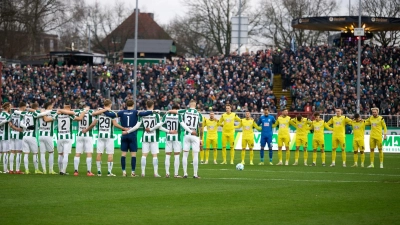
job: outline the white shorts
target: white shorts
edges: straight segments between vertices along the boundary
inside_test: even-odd
[[[77,136],[76,139],[76,153],[82,154],[83,153],[93,153],[93,141],[92,137],[85,137]]]
[[[39,137],[40,153],[51,152],[49,153],[54,152],[54,148],[53,137],[41,136]]]
[[[22,151],[25,153],[32,153],[37,154],[38,152],[38,145],[35,137],[34,137],[27,136],[23,137],[23,142]]]
[[[10,150],[14,150],[21,151],[22,149],[22,143],[23,143],[21,139],[10,139]]]
[[[159,152],[158,142],[143,142],[142,145],[142,153],[146,153],[146,154],[150,152],[151,150],[151,154],[158,154]]]
[[[191,148],[193,152],[199,152],[200,150],[200,138],[196,136],[189,135],[185,135],[184,137],[183,148],[184,151],[189,151],[190,149]]]
[[[67,154],[71,154],[71,152],[73,140],[69,139],[61,139],[57,140],[57,150],[60,155],[60,153]]]
[[[114,139],[106,138],[98,138],[97,143],[97,153],[103,154],[105,149],[106,154],[114,154]]]
[[[178,141],[166,141],[165,152],[169,153],[173,151],[174,152],[181,152],[181,143]]]
[[[0,152],[4,153],[9,152],[10,148],[9,144],[9,140],[4,140],[0,141]]]

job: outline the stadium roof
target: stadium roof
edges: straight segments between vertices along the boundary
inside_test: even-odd
[[[175,47],[175,43],[171,40],[150,39],[138,39],[138,52],[149,53],[169,53],[174,52]],[[134,39],[128,39],[124,47],[123,51],[124,53],[129,52],[131,53],[134,52]]]
[[[353,26],[354,27],[358,27],[358,16],[334,16],[330,17],[328,16],[326,17],[313,17],[299,18],[292,20],[292,27],[298,29],[310,30],[329,31],[341,31]],[[400,30],[400,18],[378,17],[373,17],[361,16],[361,22],[367,31],[373,32],[380,31],[391,31]]]

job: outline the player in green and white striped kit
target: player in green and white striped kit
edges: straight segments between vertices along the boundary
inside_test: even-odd
[[[57,148],[59,156],[58,160],[60,175],[67,175],[66,170],[68,163],[68,157],[71,152],[73,140],[72,131],[72,121],[79,121],[83,119],[84,114],[78,117],[75,116],[75,112],[71,111],[71,106],[68,102],[64,104],[64,109],[59,109],[57,112],[58,115],[56,117],[58,124],[57,129],[58,127],[58,133]]]
[[[57,112],[56,111],[52,111],[53,107],[53,103],[49,102],[48,102],[44,104],[44,106],[45,110],[50,111],[51,111],[50,116],[47,116],[39,117],[39,134],[40,156],[40,160],[44,174],[47,174],[45,153],[48,152],[49,154],[48,163],[49,161],[49,174],[55,175],[56,173],[53,168],[54,166],[54,143],[53,139],[55,126],[55,120],[57,116]]]
[[[193,132],[185,132],[184,138],[183,149],[183,155],[182,162],[184,173],[184,178],[188,178],[187,169],[187,163],[190,147],[192,150],[193,156],[193,160],[194,174],[193,178],[200,178],[198,175],[198,154],[200,150],[200,146],[203,139],[203,127],[202,125],[203,117],[196,109],[196,101],[192,99],[189,104],[190,109],[177,111],[175,110],[170,110],[169,113],[183,113],[183,119],[185,123],[189,128]]]
[[[142,145],[141,171],[141,176],[144,177],[145,175],[146,161],[146,157],[150,151],[153,157],[154,177],[162,177],[158,173],[158,160],[157,155],[159,152],[158,140],[159,136],[159,130],[150,131],[150,129],[155,127],[157,124],[161,123],[160,116],[159,114],[153,114],[143,117],[139,117],[137,124],[129,130],[122,134],[127,134],[135,131],[140,128],[143,128]],[[154,106],[154,102],[149,99],[146,103],[147,110],[153,110]]]
[[[19,125],[24,129],[23,136],[23,144],[22,149],[24,154],[24,158],[25,174],[30,174],[29,167],[29,153],[33,152],[33,161],[35,170],[35,174],[44,174],[39,170],[38,159],[38,145],[36,137],[37,137],[37,133],[36,129],[38,124],[37,123],[37,118],[47,115],[50,115],[51,111],[46,111],[42,113],[38,109],[38,104],[33,102],[32,107],[33,112],[29,111],[23,114],[22,115],[22,119]]]
[[[9,123],[11,119],[10,110],[12,106],[9,102],[2,104],[2,107],[3,110],[0,115],[0,160],[1,158],[1,154],[3,154],[3,171],[4,173],[8,173],[8,153],[10,149],[9,145],[9,141],[10,129]]]
[[[181,138],[180,134],[182,129],[180,128],[183,127],[185,131],[190,132],[191,131],[182,120],[182,115],[168,113],[163,116],[162,121],[160,124],[150,129],[152,131],[159,128],[162,132],[163,131],[167,133],[165,150],[166,154],[165,165],[166,174],[166,178],[170,177],[169,171],[170,165],[170,159],[172,151],[174,152],[174,178],[182,178],[178,174],[179,171],[181,146]],[[175,110],[179,109],[179,105],[174,105],[171,109]]]
[[[84,115],[78,126],[78,133],[76,137],[76,154],[74,158],[74,167],[75,171],[73,175],[78,176],[78,171],[80,159],[80,155],[85,152],[87,155],[86,161],[87,167],[87,176],[95,176],[91,171],[92,158],[93,148],[93,129],[97,122],[97,119],[94,118],[94,111],[87,106],[84,109],[75,111],[79,115],[84,114]]]
[[[112,172],[113,165],[114,143],[114,126],[122,130],[125,130],[125,128],[118,124],[116,120],[103,114],[105,112],[111,110],[112,102],[107,98],[104,102],[104,109],[100,109],[92,114],[99,114],[97,118],[98,122],[97,126],[98,130],[97,151],[96,161],[98,172],[97,176],[101,176],[101,159],[102,155],[105,151],[108,156],[108,172],[107,176],[116,176]]]
[[[10,125],[12,129],[11,131],[10,148],[11,152],[9,158],[9,162],[10,174],[14,173],[13,166],[14,168],[14,155],[16,155],[15,162],[16,160],[16,168],[15,173],[18,174],[23,174],[20,170],[21,159],[22,149],[23,130],[20,126],[20,122],[22,118],[21,114],[22,115],[25,114],[26,107],[26,103],[24,102],[20,102],[19,107],[19,109],[14,111],[11,116],[11,121]]]

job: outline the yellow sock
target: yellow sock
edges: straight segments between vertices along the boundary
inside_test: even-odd
[[[226,162],[227,152],[226,151],[226,147],[224,148],[222,148],[222,152],[223,162]]]
[[[364,163],[365,159],[365,154],[363,153],[361,153],[361,163]]]
[[[307,160],[308,162],[308,151],[307,150],[303,150],[304,152],[303,153],[305,163]]]
[[[358,162],[358,152],[355,152],[354,155],[354,163],[357,164]]]
[[[245,158],[246,150],[242,150],[241,153],[241,157],[243,163],[245,160]]]
[[[282,162],[282,150],[278,150],[278,156],[279,162]]]
[[[313,152],[312,156],[313,158],[313,163],[316,163],[317,157],[317,152]]]
[[[324,151],[323,153],[321,153],[322,164],[323,163],[325,163],[325,160],[326,156]]]
[[[218,155],[217,149],[214,149],[213,152],[214,161],[218,160],[217,159],[217,155]]]
[[[286,161],[289,161],[290,157],[290,151],[288,148],[286,151]]]
[[[254,157],[254,151],[252,150],[250,150],[250,162],[252,162]]]
[[[374,152],[370,152],[370,160],[371,164],[374,164]]]
[[[332,150],[332,163],[335,163],[336,159],[336,150]]]
[[[230,151],[231,161],[235,161],[234,160],[235,151],[233,147],[231,147]]]
[[[208,161],[209,157],[210,150],[208,149],[206,149],[205,152],[205,160]]]
[[[299,150],[296,150],[295,153],[295,162],[298,162],[299,156]],[[286,153],[286,160],[288,160],[288,157]],[[289,151],[288,149],[287,152]]]
[[[346,161],[346,152],[343,148],[341,153],[342,155],[342,160],[344,164]]]
[[[380,163],[383,163],[384,158],[383,151],[381,150],[379,150],[379,153]]]
[[[204,150],[200,151],[200,157],[201,161],[204,161]]]

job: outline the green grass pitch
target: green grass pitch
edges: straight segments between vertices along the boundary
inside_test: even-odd
[[[320,154],[317,167],[304,167],[301,153],[299,166],[251,166],[246,163],[244,171],[236,171],[234,165],[199,165],[199,174],[203,179],[195,179],[153,178],[152,157],[147,158],[146,178],[121,177],[120,150],[115,150],[113,171],[118,177],[87,177],[85,173],[86,167],[85,157],[81,157],[80,176],[38,175],[20,175],[0,174],[0,224],[167,224],[302,224],[306,225],[321,224],[354,224],[371,225],[400,224],[400,154],[385,154],[385,169],[379,169],[379,156],[375,155],[375,169],[359,168],[350,168],[354,159],[351,153],[347,154],[347,168],[343,168],[339,162],[335,168],[320,166]],[[165,176],[164,153],[162,150],[159,156],[159,174]],[[73,174],[73,154],[69,160],[68,173]],[[236,151],[235,163],[240,163],[240,152]],[[104,155],[102,169],[105,175],[107,168]],[[331,153],[327,153],[327,164],[331,162]],[[189,175],[193,175],[193,166],[189,164]],[[255,151],[255,163],[258,163],[259,153]],[[130,168],[130,157],[127,157],[127,168]],[[140,160],[138,160],[137,173],[140,173]],[[369,165],[369,153],[364,164]],[[274,164],[278,155],[274,151]],[[171,172],[173,172],[173,159],[171,159]],[[97,170],[93,160],[93,173]],[[341,162],[340,153],[336,161]],[[291,165],[293,162],[294,152],[292,152]],[[33,173],[32,162],[30,168]],[[312,152],[309,157],[310,164]]]

